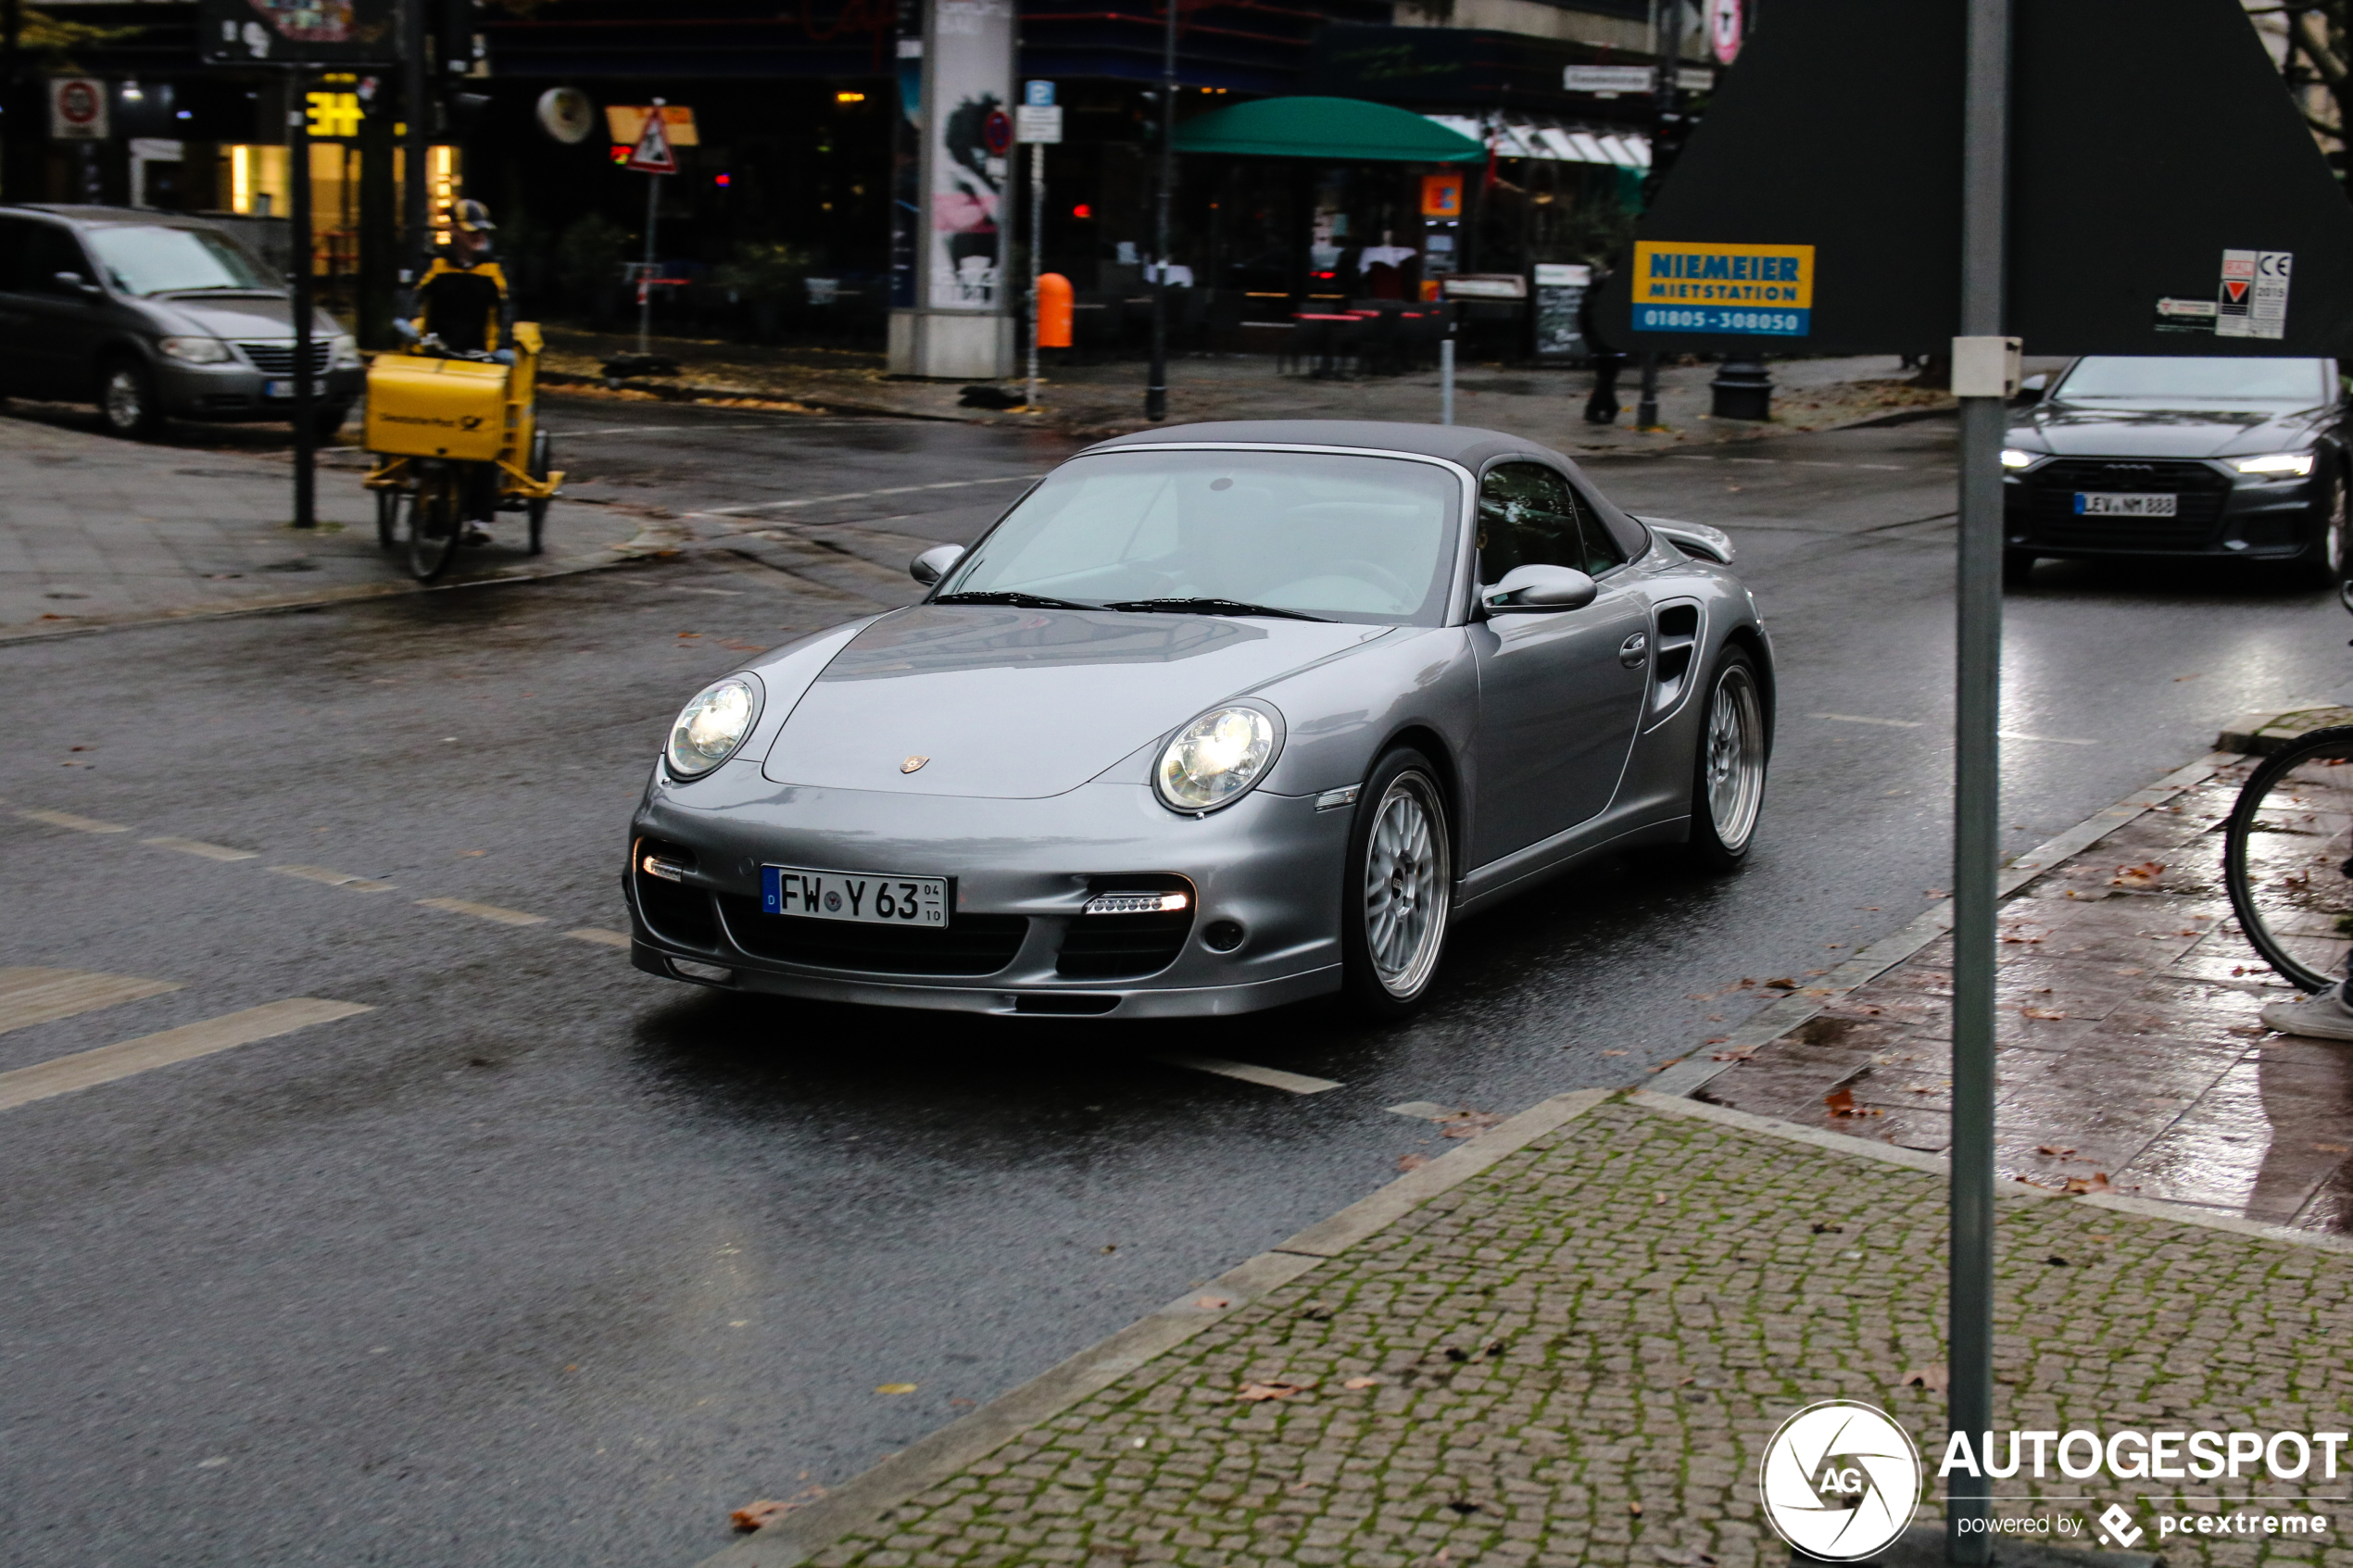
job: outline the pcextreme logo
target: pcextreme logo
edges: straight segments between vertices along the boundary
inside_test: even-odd
[[[1923,1490],[1923,1469],[1918,1449],[1906,1431],[1880,1409],[1857,1401],[1826,1400],[1803,1408],[1782,1424],[1768,1444],[1759,1472],[1759,1493],[1768,1523],[1789,1545],[1817,1559],[1843,1562],[1869,1557],[1894,1542],[1909,1524]]]

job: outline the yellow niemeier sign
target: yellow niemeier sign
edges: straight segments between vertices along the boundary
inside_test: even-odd
[[[1647,242],[1637,242],[1631,291],[1633,327],[1638,332],[1691,332],[1803,336],[1810,331],[1815,250],[1813,245]]]

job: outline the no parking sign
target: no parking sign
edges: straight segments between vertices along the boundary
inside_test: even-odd
[[[56,78],[49,82],[50,135],[53,140],[105,140],[109,134],[107,93],[104,82],[85,78]]]

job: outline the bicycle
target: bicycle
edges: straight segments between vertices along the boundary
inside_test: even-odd
[[[2309,993],[2325,990],[2345,977],[2347,952],[2353,947],[2353,724],[2312,730],[2261,761],[2243,785],[2226,826],[2224,871],[2231,903],[2249,945],[2284,978]]]

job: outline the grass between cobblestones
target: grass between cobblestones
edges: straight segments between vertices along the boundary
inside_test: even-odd
[[[1943,1177],[1612,1101],[1564,1127],[813,1556],[824,1568],[975,1568],[1008,1564],[1347,1565],[1787,1562],[1756,1507],[1755,1467],[1774,1427],[1801,1405],[1836,1396],[1873,1401],[1904,1422],[1933,1471],[1944,1439],[1944,1396],[1902,1380],[1943,1363],[1945,1228]],[[1999,1205],[1996,1427],[2346,1430],[2353,1258],[2047,1198]],[[2315,1503],[2334,1526],[2323,1540],[2174,1538],[2163,1544],[2170,1562],[2353,1562],[2353,1510]],[[2057,1510],[2087,1514],[2121,1500],[2159,1545],[2142,1482],[1996,1482],[2006,1496],[2096,1497]],[[1236,1397],[1249,1383],[1301,1385],[1303,1392],[1253,1403]],[[2272,1493],[2347,1490],[2271,1485]]]

